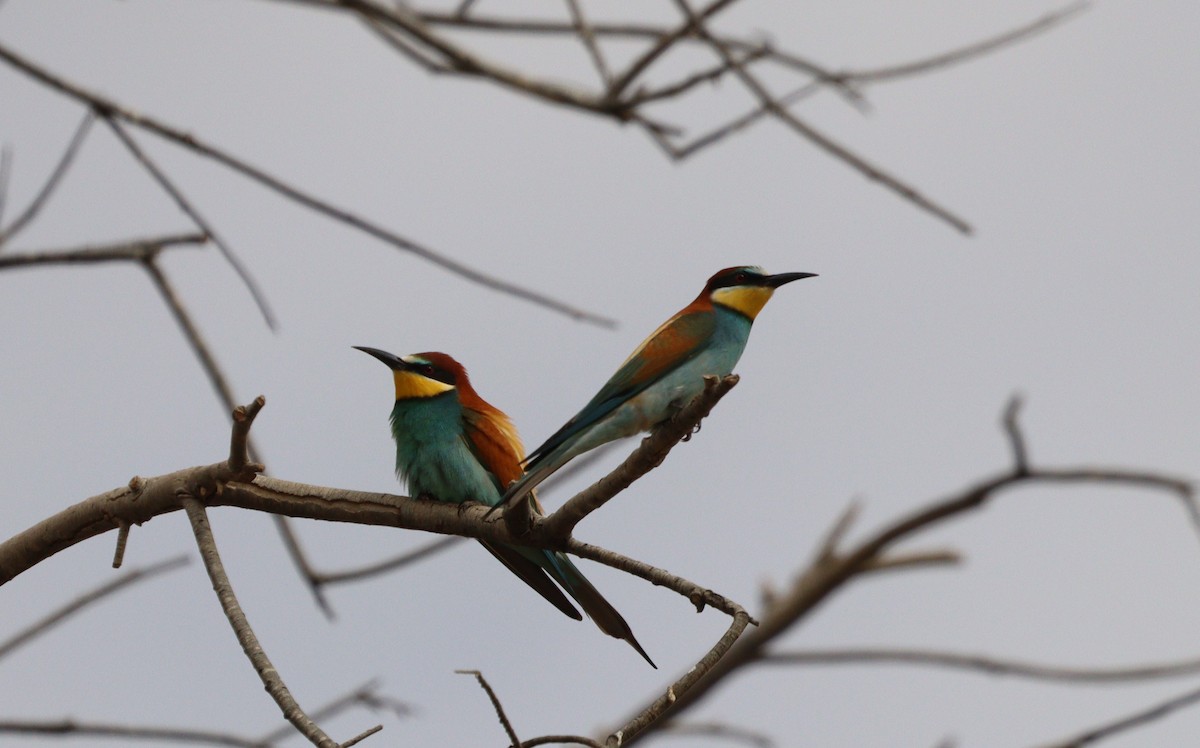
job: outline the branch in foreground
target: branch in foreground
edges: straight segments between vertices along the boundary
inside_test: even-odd
[[[320,748],[339,748],[339,744],[322,731],[320,727],[307,716],[294,699],[289,690],[263,650],[240,607],[220,559],[203,503],[195,498],[184,496],[180,501],[187,513],[214,590],[241,646],[267,691],[275,701],[288,721],[309,741]]]
[[[415,255],[471,282],[527,301],[578,320],[607,327],[616,325],[612,319],[588,312],[530,289],[493,277],[399,235],[346,210],[316,197],[187,132],[139,113],[56,75],[0,44],[0,59],[45,85],[77,101],[108,118],[115,118],[150,132],[204,157],[209,158],[290,200],[327,217],[368,234],[396,248]]]
[[[495,692],[479,670],[466,670],[458,669],[454,673],[474,676],[478,683],[487,695],[494,708],[500,723],[503,727],[510,741],[511,746],[518,746],[522,744],[505,712],[504,708]]]
[[[213,585],[242,646],[287,718],[317,745],[329,745],[328,738],[299,710],[258,644],[243,615],[225,575],[207,521],[205,506],[195,496],[214,506],[239,506],[286,515],[421,529],[539,547],[558,547],[562,542],[534,529],[533,537],[517,539],[509,533],[505,522],[485,522],[486,505],[460,507],[440,502],[300,485],[253,475],[258,466],[245,460],[244,447],[251,421],[263,402],[261,398],[236,416],[228,462],[197,467],[154,478],[132,480],[128,486],[78,503],[0,545],[0,580],[6,581],[52,554],[82,540],[129,523],[139,523],[182,507],[187,511]],[[624,734],[635,734],[654,722],[723,658],[753,620],[742,606],[692,582],[632,558],[570,539],[564,549],[581,557],[590,558],[672,590],[688,599],[700,611],[711,605],[732,617],[728,630],[688,672],[617,733],[617,740]]]
[[[45,633],[62,621],[86,607],[107,597],[134,583],[152,578],[157,575],[178,569],[187,564],[189,560],[184,556],[179,556],[142,568],[127,571],[115,580],[111,581],[83,594],[5,641],[0,642],[0,659],[40,635]]]

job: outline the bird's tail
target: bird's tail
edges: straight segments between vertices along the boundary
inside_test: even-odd
[[[498,509],[514,505],[524,497],[531,494],[538,485],[556,471],[559,466],[544,465],[523,474],[519,479],[509,484],[500,501],[489,509],[485,517],[489,516]]]
[[[630,627],[620,614],[583,575],[568,557],[559,552],[546,551],[550,564],[550,573],[564,588],[604,633],[627,642],[656,670],[657,667],[636,639]]]

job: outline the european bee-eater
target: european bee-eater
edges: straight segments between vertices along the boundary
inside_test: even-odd
[[[354,346],[386,364],[393,372],[396,400],[389,420],[397,448],[396,471],[406,482],[411,496],[458,504],[474,501],[493,506],[499,503],[504,488],[522,475],[523,446],[509,416],[482,399],[474,390],[464,368],[448,354],[431,352],[400,357],[375,348]],[[566,615],[579,621],[583,618],[555,583],[572,596],[605,634],[627,641],[651,666],[656,667],[637,641],[627,623],[562,552],[480,541],[485,548],[521,579]],[[535,496],[531,496],[534,510],[542,512]]]
[[[730,374],[745,348],[753,321],[778,287],[793,281],[817,275],[812,273],[786,273],[770,275],[758,266],[739,266],[721,270],[710,278],[701,293],[689,304],[665,322],[636,349],[586,406],[532,453],[525,463],[525,475],[506,489],[503,504],[518,500],[574,457],[611,441],[647,431],[669,418],[703,390],[704,375],[724,376]]]

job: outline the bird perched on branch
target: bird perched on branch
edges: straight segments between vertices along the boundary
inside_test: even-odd
[[[378,349],[354,346],[387,365],[393,372],[396,400],[389,420],[397,448],[396,471],[407,483],[411,496],[458,504],[471,500],[492,506],[499,502],[504,488],[522,475],[523,448],[516,430],[507,415],[481,398],[474,390],[462,365],[445,353],[429,352],[400,357]],[[562,552],[480,540],[481,544],[512,572],[570,618],[581,620],[582,616],[562,592],[569,594],[605,634],[627,641],[652,667],[656,667],[634,636],[627,623]],[[542,512],[535,495],[530,497],[536,512]]]
[[[646,431],[671,417],[704,389],[704,375],[726,376],[731,373],[746,345],[753,321],[779,286],[817,274],[796,272],[771,275],[758,266],[738,266],[721,270],[710,278],[701,293],[693,301],[661,325],[630,356],[584,408],[527,457],[524,476],[507,488],[501,504],[515,503],[574,457],[611,441]]]

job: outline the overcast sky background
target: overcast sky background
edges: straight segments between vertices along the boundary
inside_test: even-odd
[[[856,535],[1009,465],[998,417],[1014,391],[1028,398],[1022,419],[1036,463],[1114,465],[1200,476],[1200,254],[1200,8],[1189,2],[1103,2],[1048,35],[960,67],[870,88],[866,117],[826,91],[796,109],[802,116],[973,222],[978,234],[967,239],[768,121],[680,165],[669,162],[641,132],[475,82],[428,76],[349,19],[284,3],[9,0],[0,7],[0,42],[125,105],[183,127],[308,190],[476,267],[617,318],[616,331],[589,326],[479,287],[302,209],[172,145],[136,134],[251,268],[282,322],[273,335],[216,249],[173,249],[163,261],[243,401],[268,397],[254,430],[272,476],[324,485],[398,493],[387,421],[393,391],[385,368],[349,346],[448,351],[468,367],[479,393],[511,415],[532,448],[576,411],[648,332],[694,297],[712,271],[737,263],[821,276],[783,288],[758,319],[734,389],[690,444],[578,528],[578,537],[663,567],[757,609],[762,583],[787,584],[852,497],[866,506]],[[327,623],[291,566],[268,516],[223,508],[211,512],[216,538],[240,599],[266,650],[302,705],[312,708],[374,677],[417,710],[366,745],[497,745],[505,739],[483,692],[454,668],[484,671],[523,738],[612,728],[686,669],[724,632],[728,619],[619,572],[580,562],[662,668],[653,672],[624,644],[559,614],[469,543],[397,574],[329,591],[338,619]],[[984,653],[1066,665],[1116,666],[1200,655],[1200,541],[1174,497],[1142,490],[1024,488],[905,547],[959,549],[964,566],[871,578],[838,593],[778,646],[904,645]],[[9,271],[0,275],[3,536],[128,480],[223,458],[229,421],[152,285],[136,266]],[[141,566],[186,551],[189,568],[124,592],[0,662],[0,718],[56,718],[209,728],[255,736],[282,721],[235,642],[198,560],[184,514],[175,513],[133,530],[126,565]],[[964,748],[1041,745],[1196,687],[1197,677],[1149,685],[1071,687],[916,668],[843,666],[746,670],[686,717],[761,730],[784,746],[933,746],[949,736]],[[987,37],[1059,6],[1039,1],[740,3],[717,28],[774,42],[837,69],[895,64]],[[190,225],[100,124],[44,216],[5,251],[73,246],[190,230]],[[83,114],[78,106],[0,64],[0,140],[15,153],[8,217],[39,188]],[[60,553],[2,589],[0,638],[113,574],[111,534]],[[304,522],[297,528],[319,566],[339,569],[429,542],[420,533]],[[570,43],[497,44],[472,37],[497,58],[591,84],[587,55]],[[1194,745],[1200,707],[1109,742],[1109,746]],[[751,102],[731,80],[669,119],[698,123]],[[380,718],[354,711],[323,726],[343,741]],[[584,479],[542,495],[555,507]]]

